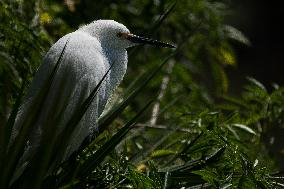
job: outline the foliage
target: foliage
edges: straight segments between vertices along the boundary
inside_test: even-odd
[[[30,80],[36,69],[40,63],[43,53],[49,45],[49,39],[45,33],[34,23],[28,22],[23,18],[29,17],[30,12],[23,10],[28,7],[30,3],[5,3],[5,1],[1,1],[0,4],[0,72],[0,92],[1,90],[0,99],[0,125],[4,124],[8,116],[13,103],[20,90],[22,84],[26,81]]]
[[[185,188],[283,188],[283,180],[263,143],[263,136],[272,127],[283,127],[284,101],[284,88],[278,86],[270,94],[262,84],[250,77],[241,96],[233,97],[226,93],[230,85],[224,67],[236,65],[236,58],[229,40],[236,40],[249,46],[249,42],[242,33],[235,28],[224,23],[225,17],[229,14],[227,1],[191,0],[117,1],[68,0],[64,6],[61,1],[5,1],[0,1],[0,91],[0,120],[1,124],[0,135],[0,188]],[[42,56],[52,41],[72,30],[79,25],[99,18],[114,19],[127,25],[133,32],[169,41],[175,41],[178,48],[173,51],[148,47],[138,47],[129,50],[129,63],[128,74],[122,86],[109,104],[109,108],[98,121],[98,130],[94,137],[86,139],[79,149],[66,162],[57,162],[57,158],[61,156],[75,127],[95,96],[100,84],[92,92],[69,122],[66,131],[57,136],[52,135],[56,127],[56,121],[43,131],[44,135],[37,153],[22,172],[17,166],[26,145],[29,128],[33,126],[45,94],[40,94],[31,113],[25,120],[23,128],[13,144],[8,145],[12,127],[29,81],[41,61]],[[57,70],[56,66],[44,87],[47,92]],[[61,55],[58,59],[56,65],[60,65],[61,57],[65,55],[63,48]]]

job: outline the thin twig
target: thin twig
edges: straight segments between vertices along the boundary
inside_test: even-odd
[[[153,107],[152,111],[152,115],[150,121],[150,125],[156,125],[156,124],[158,117],[160,109],[160,103],[165,94],[167,88],[169,83],[170,77],[170,75],[172,72],[175,62],[174,60],[170,60],[167,67],[166,72],[166,73],[163,78],[161,83],[159,95],[158,94],[157,100]]]

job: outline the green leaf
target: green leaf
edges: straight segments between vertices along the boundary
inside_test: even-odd
[[[171,173],[176,172],[190,172],[194,170],[202,169],[204,167],[212,164],[217,162],[221,156],[225,151],[226,148],[224,147],[221,148],[216,151],[216,152],[211,155],[207,157],[194,160],[187,162],[183,165],[180,165],[168,168],[164,168],[164,170],[170,171]]]
[[[176,154],[176,151],[170,150],[163,149],[159,150],[156,150],[152,152],[150,156],[152,157],[150,158],[162,158],[162,157],[171,155]]]
[[[152,100],[145,105],[143,109],[142,109],[137,113],[135,117],[134,117],[122,128],[108,141],[98,150],[87,160],[80,166],[79,174],[77,175],[81,178],[83,178],[85,177],[93,171],[105,158],[115,147],[123,138],[133,126],[136,122],[137,118],[147,109],[152,102]]]
[[[158,185],[158,183],[155,183],[153,180],[142,173],[140,173],[130,168],[129,171],[130,175],[126,177],[132,182],[133,187],[136,188],[150,189],[157,188],[155,189],[161,188]]]
[[[216,184],[214,182],[217,176],[216,173],[212,172],[213,171],[203,170],[195,170],[197,171],[193,171],[192,173],[202,176],[202,179],[208,182],[209,183],[214,184],[212,185]]]
[[[236,124],[232,124],[232,126],[236,127],[245,131],[251,134],[256,135],[256,132],[252,130],[252,129],[245,125],[241,124],[234,123]]]

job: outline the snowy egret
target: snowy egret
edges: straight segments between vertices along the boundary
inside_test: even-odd
[[[14,126],[13,135],[13,139],[17,135],[25,116],[29,116],[31,109],[30,105],[41,91],[44,83],[50,75],[66,43],[67,44],[64,55],[48,92],[45,96],[45,99],[36,122],[29,135],[29,144],[23,156],[27,159],[35,152],[38,146],[45,127],[55,123],[56,120],[57,129],[54,134],[57,135],[65,130],[66,123],[68,122],[76,109],[89,95],[99,82],[112,64],[110,71],[101,86],[96,97],[76,127],[67,148],[63,159],[69,157],[71,153],[78,149],[84,139],[96,129],[96,123],[112,93],[122,80],[127,68],[127,53],[126,48],[139,44],[149,44],[161,47],[175,48],[174,46],[159,41],[133,35],[124,25],[112,20],[98,20],[80,28],[74,32],[68,34],[59,39],[50,49],[44,58],[43,63],[38,70],[29,88],[25,102],[21,107]],[[57,118],[61,115],[60,119]]]

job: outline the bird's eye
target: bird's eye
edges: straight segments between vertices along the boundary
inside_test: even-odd
[[[121,38],[123,35],[122,31],[121,33],[120,31],[118,34],[117,32],[117,37]]]
[[[127,39],[128,38],[130,34],[125,32],[119,32],[117,33],[117,37],[118,37],[122,39]]]

